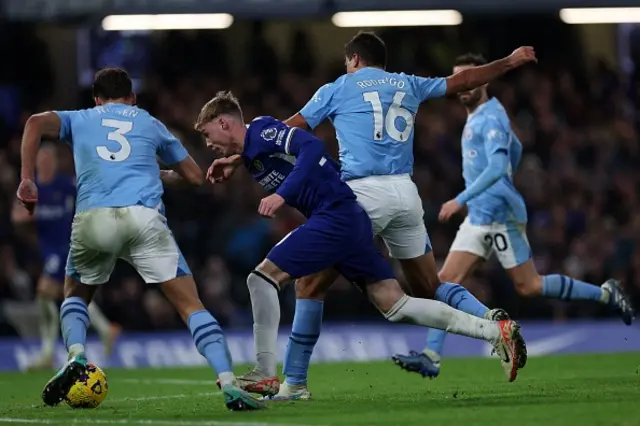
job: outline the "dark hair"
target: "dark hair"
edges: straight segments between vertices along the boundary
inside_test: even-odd
[[[386,46],[383,40],[373,32],[369,32],[359,31],[345,46],[345,55],[348,59],[357,54],[368,66],[373,66],[386,68],[387,56]]]
[[[194,126],[195,130],[200,130],[203,125],[214,120],[218,117],[225,114],[231,115],[237,117],[243,124],[244,121],[241,107],[237,98],[233,95],[231,91],[221,91],[203,106]]]
[[[104,68],[95,74],[93,86],[93,96],[105,100],[127,98],[133,94],[132,82],[128,74],[125,70],[117,68]]]
[[[466,65],[479,66],[487,64],[487,59],[481,54],[471,53],[467,53],[457,57],[455,60],[454,66],[461,66]]]

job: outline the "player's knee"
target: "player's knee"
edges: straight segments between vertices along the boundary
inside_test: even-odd
[[[255,269],[251,274],[255,274],[261,277],[263,280],[268,282],[273,285],[279,290],[285,286],[287,281],[290,280],[289,274],[283,271],[276,265],[268,259],[264,259]]]
[[[66,276],[64,284],[64,298],[66,299],[72,297],[80,297],[88,304],[90,303],[97,287],[83,284],[79,282],[70,276]]]
[[[538,296],[542,294],[542,277],[538,275],[528,278],[518,279],[514,281],[515,289],[517,293],[521,296],[526,297],[534,297]]]
[[[367,287],[367,294],[372,304],[389,319],[388,314],[393,311],[394,306],[402,299],[408,297],[401,288],[399,284],[396,280],[391,279],[385,280],[372,284]]]

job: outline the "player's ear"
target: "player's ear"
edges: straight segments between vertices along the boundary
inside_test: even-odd
[[[132,93],[131,96],[131,105],[137,105],[137,95],[134,93]]]
[[[103,103],[102,100],[98,97],[94,97],[94,101],[96,105],[96,106],[100,106],[104,104]]]

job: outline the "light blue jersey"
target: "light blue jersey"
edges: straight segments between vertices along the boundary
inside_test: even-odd
[[[466,189],[455,198],[461,205],[468,204],[468,217],[472,225],[483,225],[512,222],[527,223],[527,213],[524,199],[513,185],[513,173],[518,167],[522,152],[522,145],[512,130],[509,119],[501,103],[496,98],[492,98],[478,107],[467,119],[462,138],[463,175]]]
[[[302,109],[300,113],[310,127],[314,128],[326,118],[330,119],[336,130],[341,166],[341,176],[344,181],[375,175],[411,174],[413,170],[413,154],[414,120],[420,103],[428,99],[445,96],[446,90],[446,78],[426,78],[400,73],[391,73],[379,68],[367,67],[350,74],[343,75],[334,82],[322,86],[313,97]]]
[[[168,166],[177,163],[188,157],[187,151],[165,126],[146,111],[137,107],[123,104],[108,104],[84,110],[72,111],[55,111],[61,120],[60,139],[69,142],[73,149],[78,188],[76,212],[102,207],[123,207],[139,205],[151,208],[161,208],[163,191],[157,156]]]

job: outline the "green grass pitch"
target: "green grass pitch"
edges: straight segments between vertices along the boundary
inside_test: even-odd
[[[640,426],[640,353],[610,355],[532,357],[516,382],[510,384],[505,381],[498,361],[494,359],[446,359],[442,374],[437,380],[428,380],[400,370],[390,362],[376,363],[314,364],[310,372],[310,389],[313,393],[313,401],[271,403],[268,410],[257,412],[227,412],[222,397],[215,386],[213,373],[206,369],[176,369],[106,370],[110,388],[108,398],[99,408],[91,410],[73,410],[63,404],[55,408],[44,407],[39,399],[41,390],[50,373],[29,374],[11,373],[0,374],[0,424],[212,426],[323,425],[346,425],[497,426],[501,425],[536,426],[570,425],[587,426]]]

